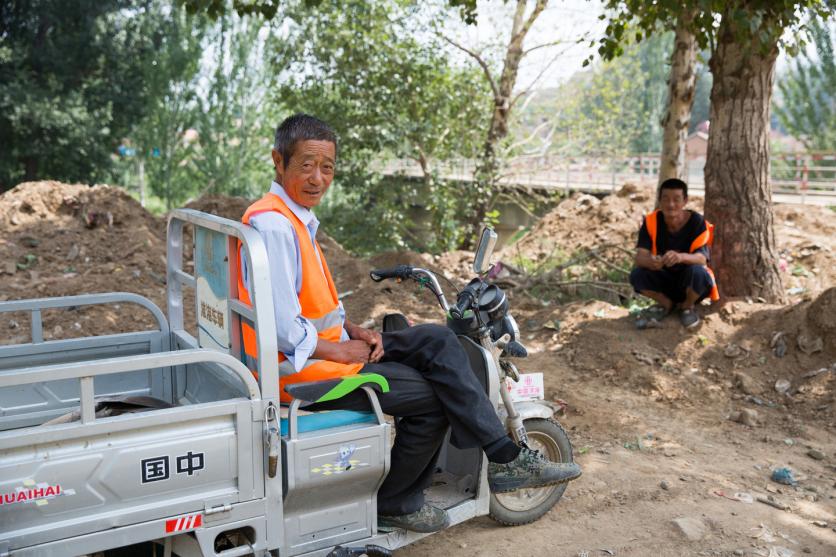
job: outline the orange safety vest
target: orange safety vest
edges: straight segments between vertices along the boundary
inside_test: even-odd
[[[706,230],[701,233],[691,244],[688,252],[693,253],[698,249],[704,246],[712,247],[714,235],[714,225],[706,220]],[[651,255],[657,255],[657,222],[658,216],[661,211],[657,210],[645,216],[644,222],[652,242]],[[711,300],[716,302],[720,299],[718,286],[712,270],[708,265],[704,265],[712,280],[712,287],[709,296]]]
[[[249,224],[251,216],[268,211],[275,211],[285,216],[293,226],[299,240],[302,278],[302,285],[298,295],[301,308],[301,315],[315,326],[319,338],[332,342],[340,342],[343,326],[339,311],[339,303],[336,289],[329,270],[318,243],[309,241],[310,232],[278,195],[268,193],[246,209],[242,219],[243,224]],[[289,402],[293,399],[284,390],[284,386],[293,383],[331,379],[356,374],[363,367],[362,363],[348,364],[309,358],[302,369],[297,372],[284,353],[278,352],[280,373],[280,397],[282,402]],[[242,322],[242,334],[245,353],[252,358],[258,359],[256,332],[250,324]],[[242,302],[252,305],[248,290],[244,284],[240,267],[241,245],[239,241],[237,262],[238,268],[238,295]]]

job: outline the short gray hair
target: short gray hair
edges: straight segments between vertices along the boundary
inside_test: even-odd
[[[313,116],[302,113],[297,113],[283,120],[276,128],[274,142],[274,149],[280,153],[282,157],[283,164],[287,165],[299,141],[313,140],[328,141],[332,142],[337,150],[337,136],[333,129],[325,122]]]

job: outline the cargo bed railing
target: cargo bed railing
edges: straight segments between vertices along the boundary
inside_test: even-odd
[[[43,331],[42,311],[49,309],[63,309],[83,306],[119,303],[131,303],[141,306],[151,313],[164,337],[168,336],[169,326],[164,313],[153,302],[142,296],[127,292],[114,292],[93,294],[31,299],[0,302],[0,313],[15,312],[30,312],[31,343],[36,344],[44,342]]]
[[[239,378],[245,386],[248,398],[252,400],[260,400],[261,396],[258,384],[252,374],[243,363],[230,355],[210,350],[195,349],[86,361],[4,370],[0,370],[0,388],[67,379],[78,379],[80,384],[80,413],[81,423],[88,424],[95,421],[94,377],[164,367],[170,367],[204,363],[213,363],[225,366]]]

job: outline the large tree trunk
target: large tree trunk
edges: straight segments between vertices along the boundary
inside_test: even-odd
[[[663,139],[659,175],[659,184],[670,178],[685,179],[685,147],[696,83],[696,60],[697,48],[695,36],[688,28],[692,18],[691,14],[684,13],[680,18],[676,27],[673,51],[671,57],[671,67],[669,80],[668,107],[661,123],[663,127]]]
[[[771,199],[769,148],[770,108],[775,64],[778,52],[777,36],[766,53],[749,42],[735,41],[733,25],[725,16],[719,30],[717,42],[709,64],[714,78],[711,94],[710,125],[705,174],[706,190],[705,211],[707,219],[716,225],[716,234],[712,254],[712,264],[723,296],[741,296],[762,297],[771,302],[783,301],[783,290],[777,265]]]

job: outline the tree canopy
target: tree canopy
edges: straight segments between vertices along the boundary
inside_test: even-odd
[[[611,59],[622,54],[627,43],[640,41],[662,30],[673,28],[682,13],[689,12],[688,28],[695,35],[699,48],[713,50],[717,40],[716,34],[722,21],[734,23],[728,28],[733,30],[735,41],[749,48],[764,51],[770,49],[774,41],[778,40],[787,48],[794,51],[805,42],[807,12],[823,17],[829,16],[836,4],[833,0],[739,0],[731,2],[724,0],[660,0],[656,2],[646,2],[642,0],[605,0],[606,13],[601,15],[600,19],[609,21],[604,35],[597,40],[597,53],[605,59]]]
[[[419,5],[378,0],[324,0],[314,7],[286,11],[283,26],[294,49],[273,54],[274,73],[281,74],[281,84],[276,90],[276,99],[284,106],[318,115],[334,127],[340,140],[337,180],[322,209],[335,234],[352,248],[362,251],[383,247],[394,248],[408,244],[443,250],[458,244],[461,232],[457,216],[461,211],[461,198],[438,176],[436,163],[450,158],[475,156],[482,142],[490,105],[488,90],[475,66],[451,64],[440,48],[439,39],[430,33],[418,41],[414,34],[415,20],[442,16],[438,11],[423,11]],[[390,159],[407,159],[418,162],[425,176],[420,186],[403,181],[398,188],[382,180],[381,170]],[[411,222],[406,213],[420,199],[427,207],[434,223],[433,232],[420,238],[410,238]]]
[[[778,87],[781,94],[780,102],[776,106],[776,113],[782,125],[794,136],[800,139],[807,148],[814,150],[836,150],[836,24],[828,24],[816,18],[809,25],[813,49],[803,49],[786,74],[778,80]]]
[[[110,155],[134,122],[142,118],[149,109],[149,90],[143,79],[146,61],[153,58],[159,36],[145,33],[147,18],[165,18],[158,4],[150,1],[139,4],[125,0],[11,0],[0,4],[0,142],[5,146],[0,152],[0,192],[25,179],[47,178],[91,183],[107,177],[110,167]]]

